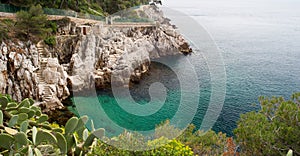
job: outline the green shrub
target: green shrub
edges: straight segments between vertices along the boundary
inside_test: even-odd
[[[51,32],[55,34],[57,31],[58,27],[56,23],[57,22],[49,21],[47,25],[48,28],[51,28]]]
[[[140,136],[136,138],[130,138],[133,139],[134,140],[129,140],[128,140],[124,142],[119,142],[117,146],[121,146],[119,145],[122,144],[122,147],[128,147],[127,143],[129,142],[133,143],[136,141],[132,141],[135,140],[140,140],[136,142],[139,143],[147,149],[147,148],[150,150],[138,151],[132,151],[121,149],[119,149],[115,146],[109,145],[105,143],[102,141],[98,141],[96,146],[92,149],[92,153],[88,154],[91,155],[104,155],[108,156],[113,155],[120,155],[132,156],[136,155],[145,156],[153,156],[157,155],[162,156],[192,156],[193,152],[190,147],[189,147],[185,145],[179,141],[174,139],[172,140],[163,137],[150,141],[141,143]],[[124,133],[125,134],[123,134],[116,138],[109,139],[108,142],[113,141],[120,141],[120,139],[125,138],[129,135]]]
[[[193,125],[189,125],[186,129],[181,135],[178,139],[179,140],[186,145],[187,145],[192,148],[193,152],[198,155],[222,155],[226,146],[226,134],[225,134],[221,132],[217,133],[211,130],[204,132],[199,130],[195,132],[195,126]]]
[[[247,155],[285,155],[291,149],[296,155],[300,155],[300,100],[300,93],[295,93],[297,94],[292,95],[291,100],[285,100],[281,97],[275,97],[269,98],[261,97],[259,98],[261,110],[255,112],[251,112],[244,114],[242,114],[237,127],[234,131],[238,141],[239,141],[243,152]]]
[[[39,5],[35,6],[30,7],[29,11],[25,11],[21,10],[22,11],[17,12],[16,17],[17,20],[16,25],[17,31],[20,35],[25,37],[25,39],[30,39],[37,42],[38,41],[45,38],[47,35],[51,30],[52,29],[47,28],[46,23],[47,25],[47,17],[43,12],[42,7]]]
[[[155,133],[152,140],[146,137],[141,134],[134,132],[128,132],[126,131],[116,137],[110,138],[106,138],[105,141],[98,141],[96,147],[95,145],[93,149],[91,155],[124,155],[131,156],[129,155],[154,156],[152,155],[167,156],[171,155],[174,156],[190,156],[194,154],[191,148],[183,143],[179,139],[174,139],[181,131],[170,124],[169,120],[168,120],[156,126]],[[123,149],[118,149],[121,147]]]
[[[155,148],[152,150],[147,151],[143,152],[145,153],[144,155],[150,156],[154,155],[167,156],[173,155],[174,156],[193,156],[194,154],[191,148],[190,147],[185,145],[178,140],[172,139],[174,140],[169,140],[165,138],[162,137],[162,138],[157,139],[150,142],[147,144],[150,146],[162,144],[166,144],[165,145],[157,148]],[[164,143],[167,142],[167,144]]]
[[[6,27],[5,29],[5,25],[4,27],[0,22],[0,42],[4,41],[3,40],[8,38],[8,31]]]
[[[2,19],[4,20],[0,20],[0,41],[1,43],[4,39],[8,39],[9,38],[8,33],[14,28],[14,24],[15,22],[13,20],[9,19]]]
[[[52,46],[56,45],[56,40],[55,36],[50,36],[45,39],[44,40],[44,41],[47,45]]]

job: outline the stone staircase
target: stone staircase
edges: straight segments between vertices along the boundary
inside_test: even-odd
[[[43,75],[43,72],[46,68],[47,62],[49,57],[48,56],[45,50],[43,41],[39,41],[37,45],[37,49],[39,54],[39,65],[40,67],[38,71],[37,69],[37,76],[39,80],[39,83],[41,91],[40,92],[44,94],[40,95],[42,100],[43,101],[47,102],[48,101],[52,98],[52,93],[50,87],[45,81],[45,79]]]

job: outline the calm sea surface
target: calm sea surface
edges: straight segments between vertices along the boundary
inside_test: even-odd
[[[257,98],[262,95],[267,96],[281,96],[288,98],[294,92],[300,92],[300,1],[296,0],[187,0],[185,1],[175,0],[163,2],[164,6],[183,12],[192,18],[205,28],[219,48],[224,61],[227,79],[226,82],[226,93],[224,105],[220,115],[217,121],[213,127],[214,130],[225,132],[230,135],[235,127],[240,114],[260,108],[252,103],[258,103]],[[123,110],[118,104],[111,93],[98,91],[98,98],[90,97],[78,97],[75,104],[80,115],[88,114],[94,121],[96,127],[103,127],[113,134],[117,133],[111,124],[116,124],[131,130],[143,131],[152,129],[161,122],[167,119],[171,119],[178,110],[181,94],[179,80],[171,69],[161,64],[153,63],[151,67],[150,73],[138,84],[131,89],[131,94],[134,100],[142,105],[148,102],[150,98],[148,90],[150,85],[155,82],[159,82],[165,85],[167,89],[167,95],[165,103],[161,109],[152,115],[146,116],[140,116],[131,114]],[[198,47],[193,55],[187,57],[192,61],[198,76],[200,91],[199,103],[197,112],[192,122],[199,127],[207,108],[211,94],[211,78],[206,61],[201,54],[201,47]],[[173,58],[175,64],[183,58]],[[123,102],[128,101],[125,96]],[[185,110],[188,115],[190,110]],[[108,116],[110,120],[105,120]],[[196,31],[190,28],[192,32]],[[108,115],[104,117],[103,113]]]

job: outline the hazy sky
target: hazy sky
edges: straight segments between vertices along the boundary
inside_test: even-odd
[[[197,7],[201,6],[201,7],[205,6],[210,7],[214,6],[217,7],[245,7],[250,6],[269,7],[269,6],[281,8],[300,8],[300,0],[162,0],[163,6],[168,7],[174,8],[181,7]]]

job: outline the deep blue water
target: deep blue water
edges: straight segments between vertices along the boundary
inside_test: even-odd
[[[220,115],[217,121],[213,127],[213,130],[227,132],[230,136],[235,126],[240,114],[260,108],[252,103],[257,103],[258,96],[281,96],[288,98],[294,92],[300,92],[300,9],[300,2],[296,0],[203,0],[188,0],[183,2],[178,0],[164,2],[166,7],[178,10],[188,15],[206,29],[219,48],[224,61],[227,80],[226,81],[226,92],[225,101]],[[98,98],[101,104],[94,103],[96,99],[83,97],[75,104],[80,114],[84,114],[88,113],[95,122],[96,127],[103,127],[115,134],[113,126],[110,126],[112,122],[131,130],[148,130],[153,129],[155,125],[167,119],[172,118],[178,109],[180,101],[180,87],[178,78],[174,74],[168,67],[158,64],[153,64],[149,75],[144,77],[143,81],[133,87],[130,93],[136,101],[142,105],[146,103],[150,100],[148,90],[149,86],[154,82],[161,82],[166,86],[168,95],[164,106],[156,113],[152,115],[144,117],[134,115],[127,113],[121,108],[118,105],[111,94],[106,92],[98,92]],[[199,45],[194,54],[187,57],[192,63],[198,76],[198,82],[200,89],[200,96],[197,112],[192,123],[200,126],[210,100],[211,94],[211,77],[207,62],[203,54],[203,50]],[[106,118],[98,111],[101,110],[108,114],[110,121],[103,120],[101,117]],[[198,32],[191,26],[190,32],[181,32],[184,33]],[[172,58],[176,65],[176,60],[180,62],[180,58]],[[184,112],[189,115],[189,109]],[[124,101],[128,100],[124,97]]]

